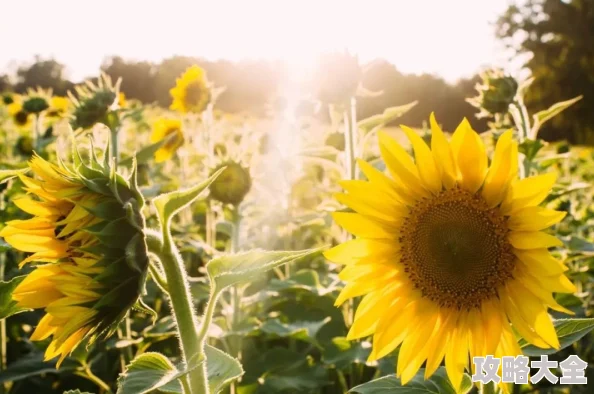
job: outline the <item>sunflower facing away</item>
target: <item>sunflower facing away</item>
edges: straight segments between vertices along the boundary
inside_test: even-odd
[[[53,336],[45,354],[46,361],[60,355],[58,366],[69,353],[85,339],[93,340],[99,336],[109,336],[129,309],[137,301],[146,277],[148,260],[143,233],[144,219],[140,211],[143,201],[131,177],[131,183],[93,160],[90,167],[82,164],[75,170],[59,165],[54,165],[35,155],[29,164],[34,177],[20,176],[28,193],[37,197],[28,196],[13,201],[19,208],[34,216],[30,219],[9,221],[0,233],[13,248],[33,254],[23,260],[20,265],[35,263],[37,267],[14,289],[13,296],[18,306],[31,309],[44,308],[45,313],[30,339],[38,341]]]
[[[398,143],[382,132],[379,137],[381,153],[392,177],[387,176],[362,160],[358,164],[369,181],[343,181],[342,185],[346,192],[337,194],[336,198],[355,212],[334,212],[335,221],[357,237],[327,251],[325,255],[331,261],[346,265],[339,276],[347,283],[337,300],[337,305],[353,297],[363,296],[348,335],[349,340],[373,335],[373,348],[369,360],[376,360],[387,355],[401,344],[396,371],[403,384],[408,383],[426,361],[425,378],[431,376],[443,360],[450,379],[457,389],[472,357],[490,355],[498,357],[521,355],[521,350],[511,328],[533,345],[543,348],[559,348],[559,342],[547,309],[571,313],[554,300],[552,292],[572,293],[576,289],[564,274],[567,268],[550,254],[548,248],[562,245],[557,238],[542,231],[563,219],[565,213],[537,206],[545,199],[555,181],[555,175],[546,174],[518,180],[518,148],[510,129],[499,138],[489,166],[484,143],[466,120],[459,125],[449,142],[432,115],[430,120],[432,132],[431,148],[410,128],[402,127],[412,145],[414,161]]]
[[[185,113],[201,113],[205,110],[211,99],[211,93],[209,84],[204,70],[197,66],[192,66],[186,70],[182,76],[176,80],[176,86],[169,91],[173,99],[170,109]]]
[[[155,143],[167,138],[167,140],[155,153],[155,161],[159,163],[170,159],[180,146],[182,146],[184,142],[184,138],[183,134],[181,121],[177,119],[160,119],[155,122],[150,139],[151,143]]]

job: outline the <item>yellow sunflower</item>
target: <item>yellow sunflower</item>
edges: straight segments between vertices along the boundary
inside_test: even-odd
[[[146,277],[148,259],[143,235],[144,221],[140,209],[143,203],[142,198],[135,186],[96,162],[89,167],[83,165],[76,171],[49,163],[37,155],[28,163],[35,177],[20,176],[28,193],[35,195],[13,200],[20,209],[32,215],[30,219],[9,221],[0,233],[4,240],[18,250],[32,254],[19,264],[37,263],[36,268],[17,286],[12,295],[18,306],[31,309],[44,308],[46,312],[31,336],[31,340],[40,341],[52,336],[52,340],[45,353],[46,360],[59,356],[58,367],[68,354],[86,338],[93,339],[111,334],[119,322],[138,299]]]
[[[211,98],[211,93],[209,84],[207,80],[205,71],[201,68],[197,66],[192,66],[186,70],[182,76],[176,80],[176,86],[170,90],[173,101],[170,108],[184,113],[202,113],[210,102]]]
[[[576,289],[564,274],[567,268],[549,252],[548,248],[563,245],[558,238],[543,231],[561,220],[565,213],[538,206],[546,197],[555,181],[555,174],[546,174],[518,180],[518,148],[510,129],[498,139],[490,166],[482,140],[466,120],[461,123],[449,142],[431,114],[431,148],[410,128],[402,127],[412,145],[414,161],[399,144],[384,133],[379,134],[381,153],[392,177],[388,177],[363,160],[359,164],[368,181],[352,180],[341,183],[346,192],[337,194],[336,198],[355,212],[334,212],[335,221],[357,237],[326,251],[329,260],[346,266],[339,275],[347,283],[337,299],[337,305],[353,297],[363,296],[348,335],[351,340],[373,335],[372,361],[384,357],[400,345],[396,373],[406,385],[425,362],[425,378],[434,373],[444,358],[448,375],[455,387],[460,387],[464,371],[472,357],[490,355],[498,357],[520,355],[521,350],[511,327],[530,343],[542,348],[559,348],[559,342],[547,308],[571,314],[554,300],[552,292],[572,293]]]
[[[18,126],[25,128],[30,127],[32,122],[32,116],[22,108],[22,103],[15,101],[7,106],[7,110],[9,114],[12,118],[14,123]]]
[[[155,143],[167,138],[167,140],[155,153],[155,158],[156,162],[163,162],[170,159],[180,146],[182,146],[184,142],[184,138],[183,134],[181,121],[177,119],[160,119],[154,123],[152,135],[150,139],[151,143]]]
[[[70,106],[70,101],[67,97],[57,96],[53,96],[50,100],[50,105],[48,111],[48,116],[56,117],[64,115],[68,110]]]

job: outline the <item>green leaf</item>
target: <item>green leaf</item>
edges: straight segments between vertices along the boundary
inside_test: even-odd
[[[366,132],[370,131],[376,128],[382,127],[402,116],[412,108],[417,105],[418,101],[416,101],[403,105],[389,108],[385,109],[383,113],[369,117],[358,122],[358,127]]]
[[[2,239],[0,237],[0,253],[5,252],[9,250],[13,249],[12,246],[7,243]]]
[[[153,203],[156,208],[158,216],[164,231],[169,229],[171,218],[181,210],[192,203],[219,175],[226,167],[223,167],[216,172],[209,178],[205,181],[198,184],[188,189],[180,190],[160,195],[153,200]]]
[[[4,183],[20,174],[23,174],[30,170],[26,168],[24,169],[14,169],[0,170],[0,184]]]
[[[22,312],[27,311],[30,309],[19,307],[17,306],[17,302],[12,299],[12,293],[18,285],[27,275],[22,276],[18,276],[13,278],[8,282],[0,281],[0,319],[3,319],[13,315]]]
[[[460,389],[456,390],[452,385],[447,377],[446,371],[444,367],[440,367],[428,380],[424,380],[424,370],[422,367],[412,380],[403,386],[395,375],[388,375],[360,385],[350,390],[349,393],[370,394],[463,394],[469,392],[472,387],[471,377],[467,374],[464,375]]]
[[[566,244],[567,248],[574,252],[590,253],[594,252],[594,243],[587,240],[583,238],[576,236],[571,236]]]
[[[320,321],[303,321],[288,323],[283,323],[276,318],[268,320],[260,327],[260,331],[269,334],[281,337],[290,337],[317,345],[316,337],[320,329],[332,319],[328,317]]]
[[[78,389],[74,390],[69,390],[62,393],[65,394],[91,394],[93,393],[87,392],[82,392]]]
[[[556,103],[547,109],[540,111],[533,115],[534,123],[531,132],[531,138],[536,139],[539,130],[545,122],[556,116],[569,107],[583,98],[581,95],[572,99]]]
[[[324,350],[322,355],[322,359],[325,364],[333,366],[341,370],[348,368],[354,363],[361,363],[365,364],[371,351],[371,345],[368,341],[360,342],[347,340],[345,337],[336,337],[332,339],[332,341],[324,346]]]
[[[211,282],[215,284],[218,291],[241,282],[249,281],[261,275],[265,272],[286,263],[318,253],[322,249],[309,249],[298,251],[269,251],[255,250],[234,254],[230,254],[212,259],[206,266],[207,271]]]
[[[244,374],[242,367],[238,360],[218,349],[208,345],[205,346],[205,351],[207,362],[207,370],[210,392],[212,394],[218,393],[231,382]]]
[[[560,349],[542,349],[528,344],[523,338],[520,342],[523,354],[527,356],[536,356],[553,354],[571,345],[583,337],[594,329],[594,318],[573,318],[571,319],[558,319],[553,322],[560,342]]]
[[[76,369],[77,365],[76,363],[71,363],[67,358],[58,371],[56,368],[55,361],[43,361],[43,353],[34,353],[23,357],[9,364],[8,367],[0,372],[0,383],[9,382],[13,382],[31,377],[49,373],[64,374],[70,373]]]
[[[144,394],[159,389],[159,391],[170,393],[182,393],[182,388],[178,379],[200,365],[202,361],[198,360],[190,365],[187,371],[179,372],[169,359],[160,353],[152,352],[147,352],[135,358],[127,367],[126,371],[122,374],[118,380],[118,394]]]
[[[153,159],[156,152],[164,145],[170,140],[176,139],[175,133],[173,133],[163,139],[145,147],[136,153],[135,156],[138,164],[142,164],[147,162]],[[119,165],[126,166],[132,166],[134,156],[130,156],[125,158],[119,162]]]

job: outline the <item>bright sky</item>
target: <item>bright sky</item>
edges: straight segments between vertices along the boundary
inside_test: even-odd
[[[420,73],[425,72],[438,74],[451,81],[471,75],[486,65],[506,66],[506,59],[501,46],[494,37],[492,22],[504,11],[509,0],[310,0],[196,0],[192,1],[176,0],[159,1],[139,0],[29,0],[2,2],[0,24],[1,49],[0,54],[0,71],[13,70],[17,64],[31,61],[35,54],[55,59],[67,65],[69,77],[76,81],[96,73],[105,56],[118,55],[128,59],[159,61],[173,55],[199,56],[211,59],[225,58],[232,60],[254,58],[284,59],[303,67],[313,63],[316,54],[327,51],[348,49],[365,61],[380,57],[386,58],[403,72]]]

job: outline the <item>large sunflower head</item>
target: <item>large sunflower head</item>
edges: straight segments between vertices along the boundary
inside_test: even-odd
[[[166,139],[166,141],[155,153],[155,158],[156,162],[163,162],[171,158],[180,146],[182,146],[184,142],[184,138],[182,130],[182,124],[180,120],[176,119],[169,119],[163,118],[155,122],[151,136],[151,142],[155,143]]]
[[[31,337],[32,340],[44,340],[52,335],[52,340],[45,353],[46,360],[59,357],[58,364],[85,339],[93,340],[100,336],[110,335],[127,312],[137,301],[144,285],[148,264],[147,249],[144,234],[144,218],[141,212],[143,200],[136,186],[134,174],[128,181],[94,159],[87,165],[79,161],[77,168],[71,169],[62,164],[54,165],[35,155],[28,164],[33,176],[19,176],[30,195],[13,201],[19,208],[34,216],[29,219],[9,221],[0,232],[1,237],[14,248],[31,254],[22,261],[21,266],[35,262],[36,267],[15,289],[12,296],[19,306],[32,309],[43,308],[46,312]]]
[[[182,76],[176,80],[176,86],[169,91],[173,99],[170,109],[185,113],[202,113],[210,102],[212,94],[210,85],[206,77],[206,72],[200,67],[195,65],[188,68]]]
[[[119,108],[118,103],[120,80],[113,84],[109,76],[102,74],[96,84],[89,81],[84,85],[75,87],[77,98],[69,92],[69,96],[74,105],[72,127],[75,129],[81,128],[86,129],[91,127],[97,123],[109,124],[108,116],[110,112]]]
[[[459,125],[449,142],[432,115],[430,120],[432,132],[430,147],[412,129],[402,127],[412,145],[415,160],[394,140],[385,134],[380,134],[381,153],[391,178],[362,160],[359,164],[368,181],[345,181],[341,184],[347,192],[336,195],[337,199],[353,210],[334,213],[335,221],[358,237],[337,246],[325,253],[329,260],[347,265],[339,275],[347,283],[337,300],[337,305],[352,297],[363,296],[348,336],[352,339],[373,335],[373,348],[370,359],[379,359],[401,345],[398,357],[397,374],[405,384],[414,376],[422,364],[426,362],[425,377],[432,375],[444,358],[449,378],[457,388],[472,357],[490,355],[498,357],[520,355],[521,351],[512,328],[530,343],[542,348],[559,348],[559,342],[547,309],[571,313],[555,301],[552,292],[572,292],[576,289],[563,273],[568,269],[548,251],[563,244],[544,230],[564,218],[565,213],[538,206],[546,197],[555,181],[553,173],[518,180],[518,147],[509,130],[498,139],[490,164],[481,139],[466,120]]]

